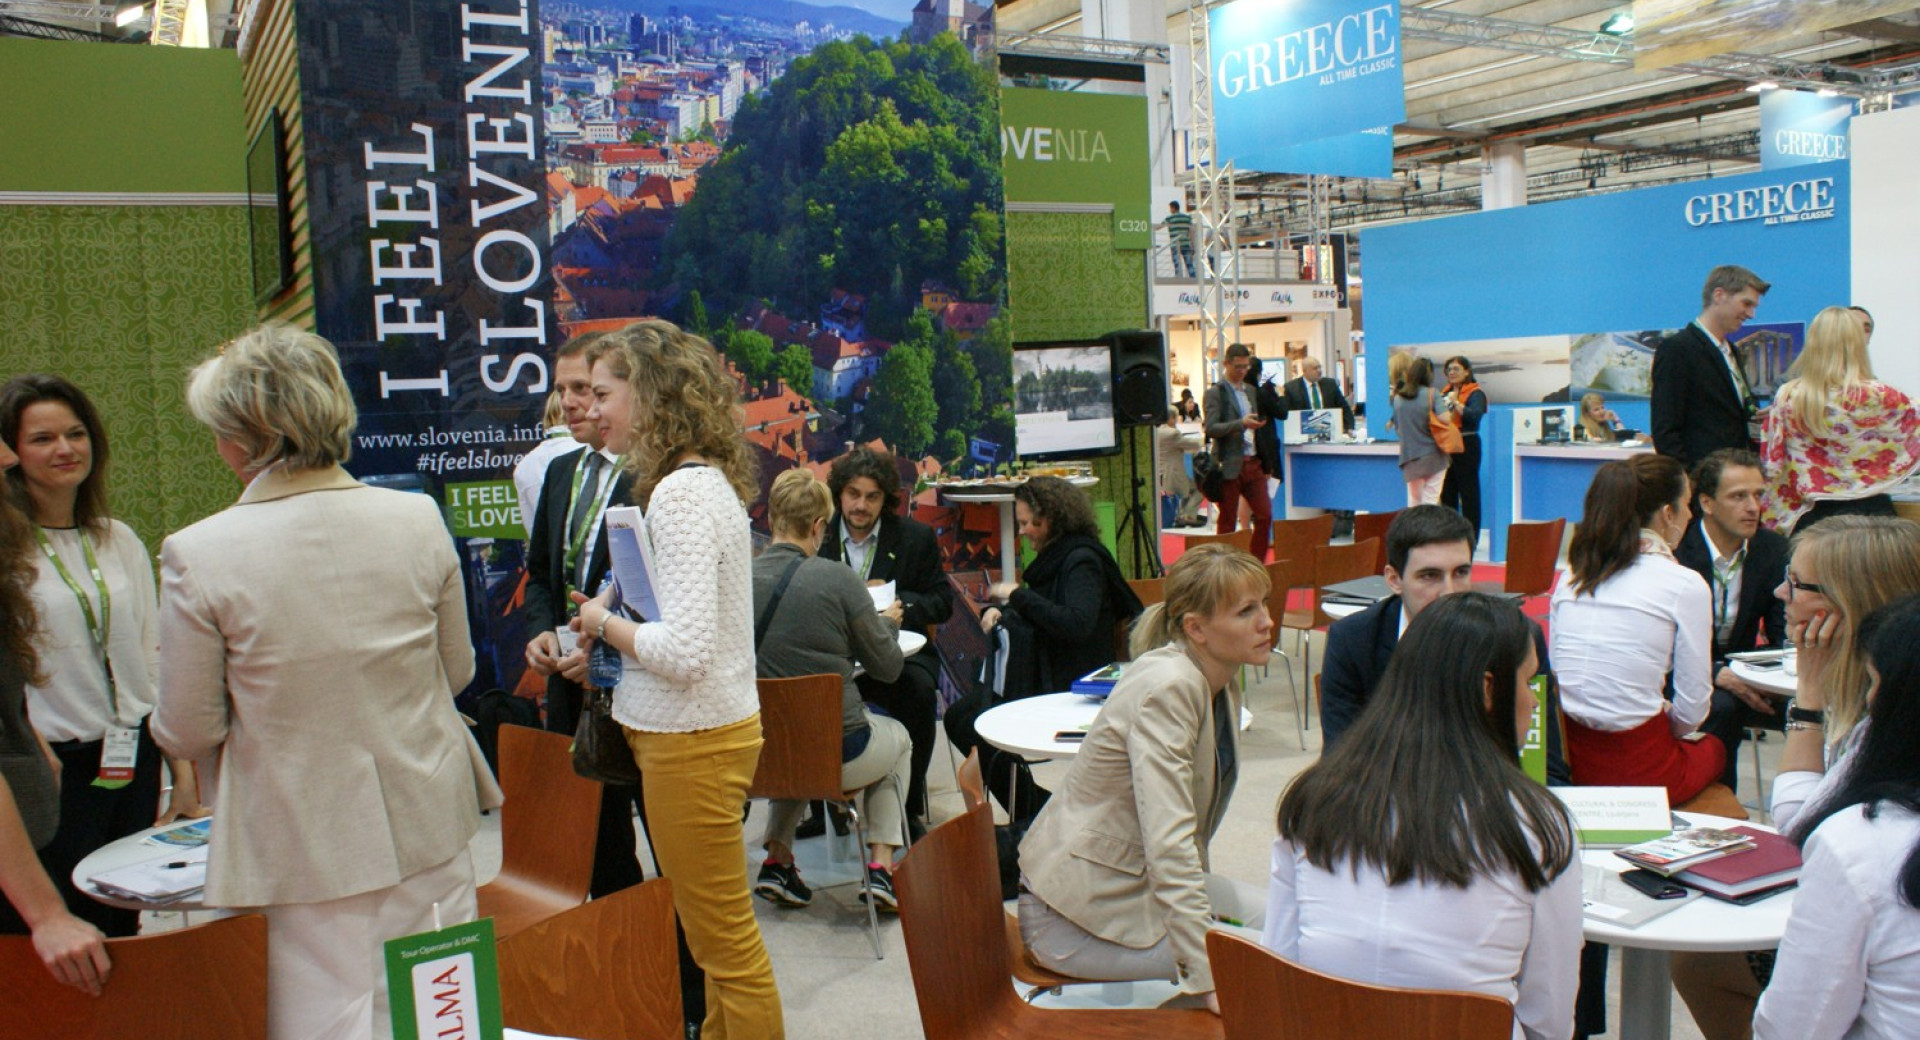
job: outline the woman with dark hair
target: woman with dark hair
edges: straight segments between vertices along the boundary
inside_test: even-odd
[[[1430,419],[1436,410],[1436,399],[1432,386],[1432,365],[1428,359],[1415,356],[1403,362],[1389,362],[1392,409],[1392,424],[1399,437],[1399,466],[1407,488],[1408,506],[1438,504],[1442,488],[1442,476],[1448,469],[1450,456],[1439,448],[1432,433]]]
[[[1572,579],[1556,590],[1551,600],[1550,647],[1566,720],[1567,752],[1573,780],[1578,785],[1664,786],[1673,805],[1689,800],[1719,776],[1725,764],[1725,748],[1718,740],[1686,740],[1707,716],[1711,698],[1711,609],[1709,589],[1697,573],[1674,560],[1672,549],[1683,537],[1689,518],[1689,481],[1678,460],[1647,453],[1600,466],[1586,496],[1583,515],[1568,552]]]
[[[35,853],[52,839],[58,822],[58,783],[49,749],[26,719],[25,683],[39,674],[40,660],[35,644],[37,625],[32,593],[36,573],[31,524],[13,505],[10,496],[0,493],[0,887],[7,899],[0,903],[0,934],[31,935],[36,953],[57,980],[98,995],[111,970],[103,935],[94,925],[73,915]],[[0,471],[11,470],[19,459],[5,443],[0,441]]]
[[[1805,862],[1793,912],[1780,946],[1772,980],[1761,997],[1753,1031],[1759,1040],[1812,1040],[1910,1037],[1920,1019],[1920,598],[1908,597],[1870,616],[1859,630],[1874,679],[1866,724],[1841,780],[1787,831],[1803,848]]]
[[[25,375],[0,387],[0,435],[21,459],[7,477],[32,520],[38,570],[32,591],[41,628],[37,645],[43,681],[28,684],[27,700],[34,726],[51,745],[61,762],[60,827],[39,855],[72,911],[114,938],[135,935],[138,911],[105,906],[73,887],[70,874],[82,858],[111,841],[176,817],[205,815],[192,765],[182,758],[167,759],[173,788],[164,808],[161,803],[162,756],[147,726],[156,701],[159,637],[158,603],[150,553],[130,527],[111,517],[107,504],[108,440],[98,411],[82,389],[55,375]]]
[[[1140,614],[1142,607],[1110,552],[1100,540],[1091,503],[1084,492],[1063,478],[1041,475],[1016,488],[1014,508],[1020,534],[1036,554],[1019,582],[996,583],[988,593],[993,605],[981,611],[980,624],[1001,647],[995,665],[997,681],[966,702],[949,710],[944,723],[950,740],[962,755],[979,744],[972,721],[995,702],[1067,690],[1073,681],[1117,659],[1117,627]],[[1006,791],[1018,760],[983,747],[991,790]],[[1025,819],[1038,810],[1043,799],[1024,783],[1014,806],[1007,807],[1015,819]]]
[[[1536,708],[1530,679],[1538,668],[1531,627],[1515,605],[1492,596],[1470,592],[1441,598],[1411,622],[1367,708],[1338,744],[1294,781],[1279,803],[1264,945],[1309,968],[1370,984],[1480,992],[1513,1002],[1516,1040],[1562,1040],[1572,1033],[1582,931],[1581,878],[1571,826],[1563,806],[1519,766],[1520,740]]]
[[[1481,522],[1481,502],[1479,472],[1482,456],[1482,447],[1479,429],[1488,408],[1488,397],[1475,380],[1471,362],[1464,355],[1446,359],[1444,371],[1449,383],[1437,407],[1443,418],[1457,426],[1462,437],[1463,451],[1450,456],[1438,503],[1445,507],[1458,510],[1474,527],[1476,545]]]

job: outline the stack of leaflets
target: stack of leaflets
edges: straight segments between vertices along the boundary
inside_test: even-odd
[[[1074,681],[1070,688],[1070,692],[1096,698],[1103,699],[1110,695],[1123,673],[1124,663],[1113,663],[1096,670]]]
[[[90,876],[87,881],[101,892],[113,897],[161,905],[178,902],[199,894],[205,885],[208,845],[163,853],[156,857],[109,870]]]
[[[1669,836],[1615,850],[1615,854],[1638,866],[1667,877],[1753,847],[1754,843],[1749,834],[1736,830],[1702,827],[1695,827],[1673,833]]]
[[[1733,832],[1745,836],[1752,845],[1748,849],[1695,865],[1691,865],[1674,876],[1675,880],[1726,901],[1745,902],[1759,899],[1796,884],[1802,865],[1800,850],[1788,839],[1780,835],[1743,826],[1732,828]]]

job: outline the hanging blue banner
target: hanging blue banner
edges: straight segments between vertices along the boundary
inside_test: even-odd
[[[1761,123],[1760,151],[1763,170],[1769,170],[1821,162],[1844,160],[1849,156],[1849,124],[1854,105],[1852,98],[1840,96],[1823,97],[1811,91],[1773,90],[1763,93],[1760,101]]]
[[[1265,173],[1282,173],[1352,177],[1387,178],[1392,176],[1393,144],[1391,127],[1382,127],[1296,144],[1273,147],[1257,146],[1232,157],[1237,168]]]
[[[1242,155],[1401,123],[1406,115],[1400,43],[1400,4],[1377,0],[1239,0],[1214,9],[1209,17],[1213,110],[1219,156],[1243,166]]]

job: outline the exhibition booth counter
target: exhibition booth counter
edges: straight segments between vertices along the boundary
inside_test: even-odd
[[[1643,441],[1624,444],[1518,444],[1513,447],[1511,461],[1511,522],[1537,522],[1563,518],[1572,523],[1580,520],[1587,491],[1596,471],[1604,463],[1652,452],[1652,445]]]
[[[1392,512],[1405,507],[1406,489],[1398,467],[1399,446],[1395,441],[1338,443],[1334,442],[1291,444],[1283,446],[1284,483],[1281,489],[1283,510],[1277,513],[1290,518],[1326,510],[1349,510],[1367,512]]]

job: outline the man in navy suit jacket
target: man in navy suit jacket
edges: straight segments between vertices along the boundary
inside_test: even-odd
[[[1330,626],[1325,648],[1320,690],[1323,726],[1323,753],[1337,743],[1346,729],[1358,718],[1387,667],[1404,629],[1420,611],[1443,595],[1470,591],[1474,530],[1459,512],[1437,506],[1416,506],[1401,512],[1387,531],[1388,565],[1383,575],[1396,594]],[[1554,719],[1558,707],[1544,635],[1533,626],[1539,674],[1547,677],[1547,696],[1541,699],[1546,710],[1549,783],[1571,784]]]
[[[1784,646],[1786,634],[1784,604],[1774,593],[1784,579],[1788,553],[1787,539],[1760,526],[1760,500],[1767,484],[1760,458],[1749,452],[1724,448],[1707,456],[1692,472],[1696,519],[1675,551],[1676,560],[1699,573],[1712,592],[1714,635],[1712,642],[1714,685],[1710,714],[1700,729],[1721,740],[1727,747],[1727,764],[1720,782],[1737,791],[1737,753],[1748,725],[1780,725],[1781,709],[1764,693],[1734,675],[1727,667],[1728,653]]]
[[[1675,458],[1689,468],[1720,448],[1751,450],[1756,440],[1753,425],[1756,403],[1741,366],[1743,359],[1729,337],[1752,318],[1770,284],[1742,266],[1724,265],[1711,271],[1702,292],[1703,310],[1695,321],[1663,341],[1656,350],[1651,373],[1651,431],[1656,452]]]

